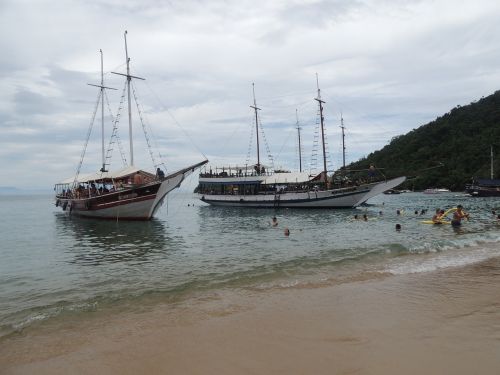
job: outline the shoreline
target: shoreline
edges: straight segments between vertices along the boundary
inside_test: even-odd
[[[479,263],[437,271],[391,276],[340,284],[268,290],[226,289],[205,293],[175,304],[163,303],[134,311],[110,311],[82,314],[64,321],[56,321],[25,330],[0,341],[0,374],[65,374],[69,372],[82,374],[107,373],[137,374],[142,373],[239,374],[275,373],[356,374],[440,374],[444,373],[465,374],[475,373],[496,374],[500,365],[500,296],[497,291],[500,280],[500,258],[492,258]]]

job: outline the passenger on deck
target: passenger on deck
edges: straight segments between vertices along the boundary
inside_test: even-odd
[[[368,175],[371,181],[375,176],[375,168],[373,164],[370,164],[369,170],[368,171]]]
[[[139,185],[143,184],[143,178],[139,171],[137,171],[133,178],[133,182],[135,185]]]
[[[156,175],[159,180],[163,180],[165,176],[164,172],[158,167],[156,173]]]

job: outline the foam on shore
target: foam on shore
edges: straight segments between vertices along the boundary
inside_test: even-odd
[[[202,293],[175,304],[158,304],[144,310],[120,312],[116,310],[99,311],[82,318],[57,321],[10,336],[0,342],[0,368],[4,374],[65,374],[69,372],[82,374],[107,373],[135,374],[140,373],[239,374],[271,373],[360,374],[478,373],[496,374],[500,365],[499,347],[500,337],[500,296],[497,291],[500,280],[500,258],[491,258],[465,266],[442,269],[433,272],[407,273],[391,276],[308,288],[292,285],[282,289],[223,289]]]

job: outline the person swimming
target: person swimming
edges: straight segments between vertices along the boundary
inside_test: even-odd
[[[442,210],[439,208],[437,208],[435,212],[435,214],[432,218],[432,221],[436,224],[440,224],[442,223],[442,219],[444,212],[444,210]]]
[[[276,217],[275,216],[272,218],[271,225],[273,227],[274,227],[278,226],[278,222]]]
[[[284,230],[284,234],[285,236],[289,236],[290,234],[290,232],[288,228],[285,228]]]
[[[401,231],[401,223],[400,225],[399,223],[395,225],[396,232],[397,230],[398,232]]]

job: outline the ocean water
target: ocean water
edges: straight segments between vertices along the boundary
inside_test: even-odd
[[[465,265],[500,256],[500,225],[491,213],[491,209],[500,210],[500,200],[496,198],[474,198],[454,193],[431,195],[412,193],[397,195],[380,195],[357,209],[340,210],[246,209],[210,207],[197,200],[192,194],[176,191],[171,194],[155,219],[149,222],[103,221],[70,217],[56,208],[50,195],[22,195],[0,196],[0,338],[33,326],[79,314],[83,315],[111,307],[133,309],[148,303],[172,303],[211,291],[229,288],[246,288],[262,290],[348,282],[408,273],[426,272]],[[472,218],[458,230],[446,225],[425,225],[421,221],[430,218],[436,208],[449,208],[461,203]],[[353,216],[367,213],[368,221],[353,220]],[[271,228],[270,222],[273,215],[277,217],[279,225]],[[284,227],[290,228],[290,237],[283,236]],[[423,209],[429,210],[424,216],[414,213]],[[403,230],[395,231],[395,223],[401,224]]]

